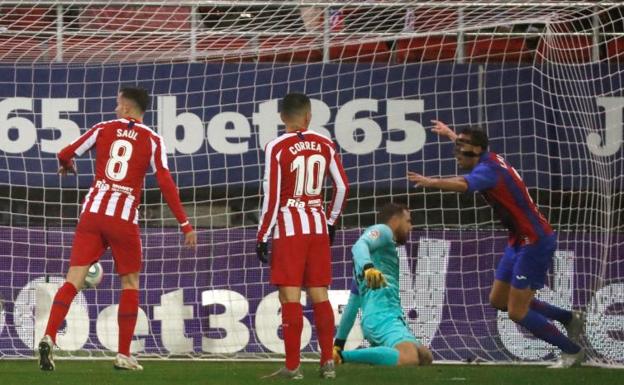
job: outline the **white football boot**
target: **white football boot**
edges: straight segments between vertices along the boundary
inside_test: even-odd
[[[125,355],[120,353],[118,353],[114,361],[114,369],[125,370],[142,371],[143,368],[134,357]]]

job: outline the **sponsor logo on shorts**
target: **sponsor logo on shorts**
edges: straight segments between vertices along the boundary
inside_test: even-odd
[[[516,275],[516,279],[519,280],[526,280],[527,278],[526,276],[522,275]]]

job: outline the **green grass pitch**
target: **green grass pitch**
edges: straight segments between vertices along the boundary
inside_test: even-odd
[[[218,362],[196,361],[140,361],[146,370],[142,372],[115,371],[112,366],[112,361],[95,360],[91,361],[79,361],[57,360],[57,370],[53,372],[41,372],[35,360],[0,360],[0,385],[27,385],[31,384],[44,385],[117,385],[221,385],[252,384],[256,385],[284,383],[292,381],[259,378],[280,367],[280,362]],[[435,365],[423,368],[414,367],[392,368],[352,365],[344,365],[337,368],[337,378],[333,380],[323,380],[318,377],[317,364],[307,363],[303,365],[304,379],[295,383],[304,384],[316,384],[323,383],[361,385],[375,384],[390,385],[412,384],[423,385],[449,384],[456,385],[487,385],[491,384],[510,385],[522,384],[531,385],[594,385],[624,385],[624,370],[587,367],[559,370],[548,369],[542,366],[446,365]]]

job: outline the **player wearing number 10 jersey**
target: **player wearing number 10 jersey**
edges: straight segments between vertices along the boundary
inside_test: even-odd
[[[116,112],[118,119],[97,124],[57,154],[60,163],[59,174],[77,173],[72,158],[81,155],[92,148],[96,149],[95,179],[84,201],[72,248],[69,270],[64,284],[55,295],[44,337],[39,345],[40,360],[39,365],[42,370],[55,370],[51,352],[56,340],[57,330],[63,321],[76,294],[82,287],[90,265],[97,261],[108,247],[112,249],[116,270],[120,277],[122,287],[118,312],[119,336],[118,353],[114,365],[117,369],[143,370],[130,353],[130,346],[137,318],[138,306],[139,272],[141,268],[141,244],[138,223],[138,206],[145,176],[150,166],[154,170],[163,195],[185,234],[185,245],[194,246],[197,238],[181,204],[175,184],[168,169],[165,149],[162,138],[140,121],[149,103],[149,96],[145,90],[138,88],[122,88],[118,95]]]
[[[306,95],[292,93],[285,96],[282,102],[281,117],[286,126],[286,133],[268,143],[265,150],[264,200],[257,238],[257,253],[260,260],[266,263],[267,241],[272,232],[271,283],[278,286],[280,300],[282,307],[282,322],[287,364],[273,375],[297,379],[302,377],[299,367],[300,359],[300,342],[303,323],[302,307],[300,303],[301,288],[306,287],[313,304],[315,321],[321,352],[321,375],[329,379],[335,376],[332,355],[332,341],[334,330],[333,310],[328,299],[327,287],[331,282],[330,244],[333,239],[335,222],[341,213],[347,196],[348,184],[340,159],[333,143],[329,138],[307,129],[311,119],[311,101]],[[326,175],[331,177],[334,186],[333,197],[325,215],[323,208],[323,186]]]

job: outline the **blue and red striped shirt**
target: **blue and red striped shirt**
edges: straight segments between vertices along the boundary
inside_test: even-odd
[[[492,207],[504,226],[510,230],[510,244],[532,244],[540,239],[553,233],[552,227],[541,213],[530,196],[526,186],[518,173],[502,156],[492,152],[483,153],[476,167],[469,174],[463,175],[468,185],[468,192],[480,192]]]

